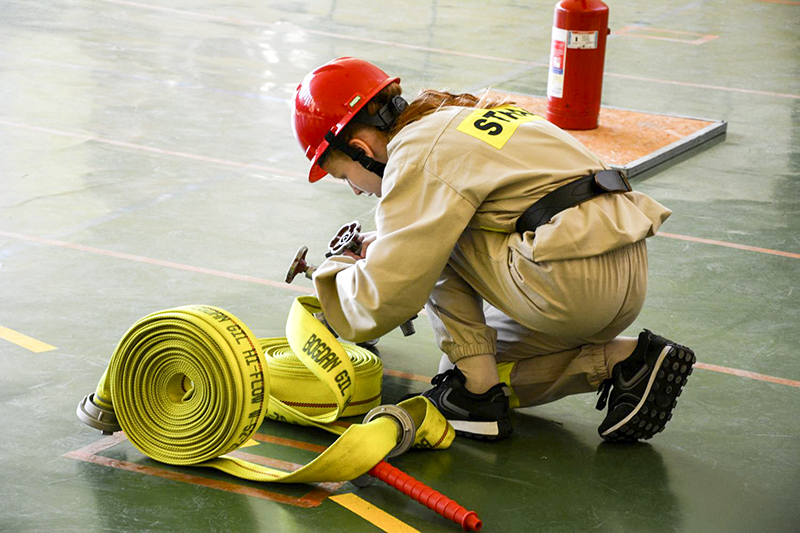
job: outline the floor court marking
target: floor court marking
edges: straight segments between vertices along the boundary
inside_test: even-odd
[[[317,507],[326,499],[333,495],[344,483],[321,483],[314,485],[312,490],[300,497],[294,497],[279,493],[190,474],[110,458],[98,454],[127,440],[125,434],[120,431],[77,450],[66,453],[62,457],[91,463],[118,469],[206,487],[218,490],[255,497],[303,508]],[[267,466],[274,466],[292,471],[304,466],[249,453],[235,452],[239,456]]]
[[[659,231],[656,235],[667,238],[697,243],[714,245],[719,246],[766,254],[774,255],[796,259],[800,259],[800,254],[745,245],[716,240],[695,237],[669,233]]]
[[[0,230],[0,236],[33,242],[106,256],[186,271],[205,274],[224,278],[253,283],[310,294],[314,292],[312,288],[296,286],[261,278],[230,273],[217,270],[171,262],[130,254],[70,243],[56,240],[38,237]],[[792,386],[799,386],[796,381],[735,369],[731,369],[714,365],[697,366],[707,370],[736,375],[742,377]],[[714,244],[736,248],[742,248],[742,246],[723,242],[669,234],[664,236],[708,244]],[[394,370],[386,370],[386,374],[416,381],[427,382],[431,378]],[[800,254],[793,254],[754,247],[744,247],[745,250],[778,255],[800,259]]]
[[[314,488],[299,498],[274,492],[203,477],[106,457],[98,454],[128,440],[124,433],[120,431],[79,449],[66,453],[62,457],[117,469],[205,487],[258,498],[303,508],[311,508],[319,506],[326,499],[330,499],[364,519],[387,532],[410,533],[419,532],[393,516],[353,494],[333,495],[346,483],[342,482],[329,482],[309,484]],[[238,450],[228,454],[254,463],[291,472],[300,469],[302,465]],[[295,440],[256,433],[252,437],[258,441],[321,453],[328,447]]]
[[[376,39],[358,37],[350,35],[303,28],[301,29],[310,34],[331,37],[346,40],[391,46],[415,50],[426,51],[458,56],[490,60],[544,67],[548,68],[549,64],[521,60],[502,58],[487,55],[461,52],[443,49]],[[246,26],[274,27],[276,23],[248,19],[244,19],[165,7],[156,5],[122,0],[99,0],[109,3],[145,9],[189,16],[206,20],[213,20],[238,24]]]
[[[56,347],[43,342],[6,327],[0,326],[0,339],[3,339],[28,350],[35,353],[41,353],[58,349]]]
[[[501,62],[520,64],[545,68],[549,67],[548,63],[543,63],[477,54],[467,53],[450,50],[375,39],[356,37],[350,35],[327,32],[302,28],[306,33],[325,36],[345,40],[356,41],[422,51]],[[245,19],[242,19],[164,7],[156,5],[122,0],[100,0],[108,3],[189,16],[209,20],[216,20],[250,26],[275,27],[275,23]],[[800,99],[800,95],[718,86],[688,82],[683,82],[605,72],[605,76],[649,82],[725,91],[785,98]]]
[[[281,170],[256,164],[244,163],[214,158],[183,152],[114,140],[86,134],[81,134],[55,129],[29,125],[0,119],[0,124],[3,125],[78,139],[86,141],[91,141],[126,148],[199,161],[207,163],[218,164],[240,168],[259,170],[294,178],[298,177],[305,178],[305,174]],[[278,179],[282,179],[279,175]]]
[[[698,33],[682,31],[662,29],[639,25],[630,25],[613,32],[614,35],[623,35],[633,37],[666,41],[694,45],[700,45],[720,37],[719,35],[702,34]],[[682,35],[697,37],[694,39],[683,39],[675,37],[666,37],[657,34],[684,36]],[[658,35],[648,35],[649,32],[655,33]]]
[[[366,520],[382,530],[389,533],[421,533],[416,529],[411,527],[383,510],[352,493],[344,493],[328,498]]]
[[[388,369],[384,368],[384,375],[388,375],[390,376],[408,380],[421,382],[426,383],[430,383],[432,377],[416,374],[401,371]]]
[[[300,449],[317,453],[321,453],[327,449],[327,446],[314,444],[287,438],[274,436],[266,434],[256,433],[251,437],[260,442],[262,442]]]
[[[282,176],[274,176],[278,180],[296,183],[295,179],[287,180],[283,176],[306,179],[308,174],[282,170],[255,164],[250,164],[202,156],[195,154],[164,149],[94,136],[85,134],[81,134],[9,121],[0,119],[0,125],[19,128],[61,136],[69,137],[137,150],[209,163],[218,164],[240,168],[260,170]],[[327,175],[319,182],[328,185],[341,185],[333,178]]]
[[[800,381],[775,377],[753,372],[704,363],[698,362],[693,366],[696,368],[747,378],[783,385],[800,388]]]
[[[19,234],[0,230],[0,236],[2,236],[64,248],[105,256],[190,272],[203,274],[279,288],[310,294],[315,291],[311,288],[298,286],[261,278],[183,264],[120,252],[113,251],[50,239]]]
[[[39,58],[6,53],[0,51],[0,57],[12,57],[38,65],[90,72],[139,81],[147,83],[155,83],[173,88],[208,91],[210,92],[247,98],[268,101],[283,104],[291,104],[291,99],[272,96],[264,94],[236,91],[188,82],[155,78],[138,74],[91,67],[87,65],[47,60]]]

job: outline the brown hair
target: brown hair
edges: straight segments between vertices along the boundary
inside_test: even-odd
[[[386,133],[387,141],[394,137],[402,128],[444,107],[451,106],[478,108],[492,108],[515,103],[509,99],[491,95],[487,92],[480,98],[468,93],[454,94],[449,92],[430,89],[424,89],[418,95],[399,116],[388,133]],[[394,97],[400,95],[402,91],[400,84],[396,82],[389,85],[372,98],[365,107],[369,114],[375,114]],[[338,136],[347,144],[360,130],[373,127],[352,119]],[[335,150],[330,150],[325,159],[332,155],[331,152],[339,152]]]
[[[454,94],[449,92],[430,89],[424,89],[409,105],[407,109],[400,115],[392,127],[389,133],[390,138],[397,134],[401,129],[425,116],[435,112],[444,107],[451,106],[478,108],[492,108],[515,103],[507,98],[502,98],[491,95],[487,92],[480,98],[468,93]]]

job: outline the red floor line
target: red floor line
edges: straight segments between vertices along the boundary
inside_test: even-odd
[[[529,61],[495,57],[487,55],[454,51],[450,50],[369,38],[357,37],[352,35],[302,28],[306,33],[346,40],[391,46],[402,48],[440,53],[444,54],[490,60],[544,67],[548,67],[548,63],[538,63]],[[109,3],[190,16],[197,18],[227,22],[250,26],[274,27],[276,23],[236,18],[171,8],[149,4],[119,0],[101,0]]]
[[[710,364],[697,362],[694,366],[695,368],[717,372],[762,381],[800,388],[800,381],[766,375],[744,370],[731,368]],[[390,369],[384,369],[384,375],[386,375],[420,382],[429,383],[432,377],[423,376]]]
[[[403,379],[421,382],[426,383],[430,383],[431,377],[406,372],[402,371],[384,368],[383,375],[388,375],[393,377],[397,377]]]
[[[0,236],[44,244],[121,259],[185,271],[215,276],[224,278],[253,283],[309,294],[315,292],[311,288],[283,283],[261,278],[183,264],[125,253],[108,250],[61,241],[0,230]]]
[[[475,58],[501,62],[527,65],[547,68],[549,64],[536,62],[442,49],[376,39],[357,37],[351,35],[307,29],[303,28],[306,33],[354,41],[439,53],[449,55]],[[117,0],[102,0],[109,3],[184,15],[211,20],[217,20],[245,25],[274,27],[276,23],[234,18],[191,11],[168,8],[150,4]],[[671,84],[699,88],[786,98],[800,99],[800,95],[771,92],[675,81],[611,73],[605,72],[606,76],[623,78],[656,83]]]
[[[50,239],[26,235],[0,230],[0,236],[44,244],[133,261],[186,271],[204,274],[253,283],[310,294],[314,292],[311,288],[296,286],[265,279],[235,274],[217,270],[165,261],[119,252],[112,251]],[[747,371],[709,365],[698,364],[698,368],[702,368],[749,378],[794,386],[795,381],[754,373]],[[428,377],[394,370],[386,369],[385,374],[417,381],[429,381]],[[721,242],[669,234],[658,234],[687,240],[740,248],[740,246]],[[744,249],[768,253],[775,252],[752,247],[745,247]],[[791,254],[791,258],[799,254]],[[782,252],[777,255],[787,254]]]
[[[103,438],[82,448],[65,453],[62,457],[96,464],[109,467],[206,487],[260,498],[304,508],[317,507],[326,499],[335,493],[344,483],[334,483],[330,482],[313,484],[309,492],[298,498],[274,492],[203,477],[106,457],[98,454],[127,440],[126,435],[121,431]],[[294,472],[304,465],[297,464],[239,451],[230,454],[258,464]],[[284,439],[285,442],[278,442],[278,444],[302,448],[304,442]],[[261,435],[257,433],[253,437]]]
[[[615,35],[622,35],[626,37],[639,38],[664,41],[697,46],[703,44],[719,37],[717,36],[712,36],[707,38],[697,39],[692,41],[681,39],[649,35],[636,34],[632,33],[615,33]]]
[[[615,73],[605,71],[604,76],[656,83],[682,86],[705,89],[717,90],[731,92],[760,95],[794,99],[800,99],[800,95],[738,88],[734,88],[714,85],[668,80],[639,76]]]
[[[237,450],[226,455],[234,456],[249,462],[289,472],[294,472],[305,466],[301,464],[293,463],[259,455],[243,452]],[[322,482],[314,484],[316,487],[299,499],[302,501],[316,502],[321,503],[321,501],[334,494],[346,482]]]
[[[389,46],[414,50],[438,53],[448,55],[495,61],[547,68],[550,64],[510,58],[502,58],[494,56],[457,51],[398,42],[388,41],[378,39],[358,37],[317,30],[313,30],[303,29],[308,33],[341,39]]]
[[[794,387],[800,388],[800,381],[793,380],[775,377],[758,373],[737,369],[710,364],[697,362],[694,366],[698,368],[732,375],[742,377],[768,382]]]
[[[298,470],[303,467],[303,465],[255,454],[244,452],[238,449],[224,455],[240,459],[263,466],[281,470],[287,472],[293,472]]]
[[[137,473],[200,486],[233,493],[251,496],[304,508],[316,507],[320,505],[320,500],[308,500],[304,498],[298,498],[282,494],[232,483],[179,472],[175,472],[160,468],[147,466],[97,455],[85,456],[73,453],[67,453],[64,457]]]
[[[272,173],[279,174],[294,178],[295,177],[303,178],[307,175],[301,173],[286,171],[260,165],[244,163],[203,156],[195,154],[164,149],[94,136],[35,126],[4,120],[0,120],[0,124],[8,126],[73,138],[143,151],[188,159],[240,168],[260,170]]]
[[[696,37],[712,37],[716,38],[720,35],[705,34],[694,32],[656,28],[648,26],[638,25],[634,24],[622,28],[613,32],[614,35],[629,35],[630,32],[640,30],[646,33],[649,32],[671,34],[695,36]],[[686,41],[687,43],[693,41]]]
[[[254,433],[252,436],[253,439],[258,441],[305,450],[320,453],[324,452],[328,446],[314,444],[296,440],[259,433]]]
[[[694,237],[658,231],[657,235],[662,237],[691,242],[714,245],[755,252],[791,258],[796,259],[800,259],[800,254],[751,246],[716,240]]]
[[[718,35],[714,35],[683,31],[655,28],[638,25],[631,25],[622,28],[613,32],[614,35],[620,35],[629,37],[662,40],[666,41],[692,45],[700,45],[721,37]],[[685,35],[697,37],[691,40],[660,36],[656,35],[649,35],[650,32],[659,34],[676,35]],[[638,31],[644,33],[636,33]]]

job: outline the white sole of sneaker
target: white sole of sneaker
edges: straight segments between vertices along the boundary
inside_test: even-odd
[[[654,370],[651,373],[646,389],[638,405],[624,418],[619,422],[611,427],[601,434],[602,438],[612,433],[630,421],[641,409],[645,403],[660,368],[661,368],[663,361],[673,347],[670,345],[666,345],[658,357]]]
[[[497,436],[500,434],[500,429],[498,423],[495,421],[485,422],[454,420],[449,420],[450,423],[457,432],[461,432],[490,437]]]

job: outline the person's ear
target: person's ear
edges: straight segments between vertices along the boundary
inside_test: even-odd
[[[349,145],[354,148],[360,150],[365,153],[368,157],[372,158],[374,157],[374,153],[368,143],[361,139],[357,138],[354,138],[349,141]]]

